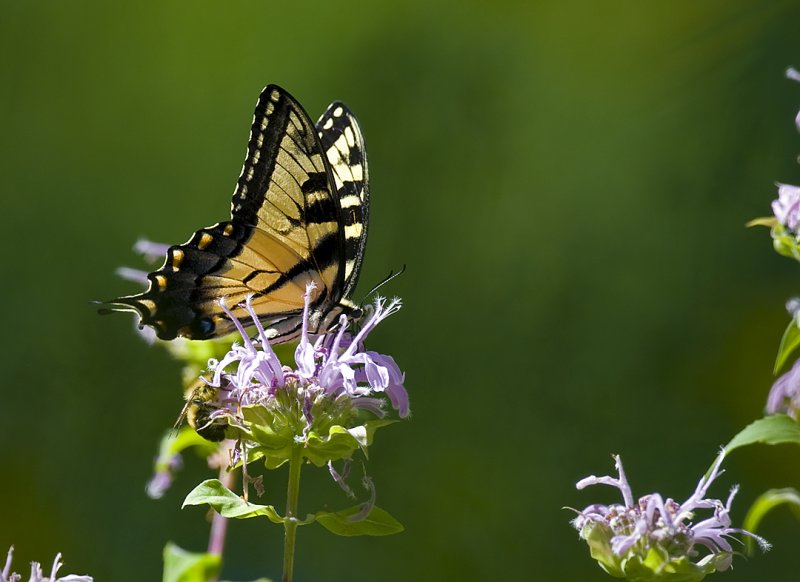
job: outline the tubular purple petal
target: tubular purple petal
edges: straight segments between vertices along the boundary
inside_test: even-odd
[[[141,255],[149,261],[154,261],[165,257],[170,246],[169,244],[158,243],[144,239],[138,239],[133,247],[134,251]]]
[[[238,318],[234,316],[231,310],[227,306],[225,297],[223,297],[218,300],[218,304],[232,322],[243,339],[245,346],[251,351],[255,351],[255,348],[248,334],[247,334]]]
[[[354,408],[361,410],[366,410],[368,411],[378,418],[383,418],[386,414],[382,408],[383,402],[382,400],[378,398],[361,397],[359,398],[353,399],[352,404]]]
[[[337,483],[347,496],[354,499],[355,495],[351,487],[346,482],[347,477],[349,476],[351,464],[351,460],[345,459],[341,475],[334,467],[333,461],[329,461],[328,464],[329,471],[333,479]]]
[[[362,480],[363,486],[368,490],[370,497],[368,500],[361,504],[358,512],[348,517],[348,521],[356,522],[361,521],[368,516],[375,504],[376,500],[376,490],[372,481],[369,477],[365,475]]]
[[[148,273],[142,270],[122,266],[115,269],[115,274],[121,278],[130,281],[146,286],[148,285],[149,281],[147,277]]]
[[[4,580],[9,579],[10,575],[14,548],[12,544],[9,549],[7,555],[7,559],[4,568],[2,572]]]

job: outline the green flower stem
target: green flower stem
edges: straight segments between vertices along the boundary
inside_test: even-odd
[[[292,452],[292,456],[290,460],[286,510],[284,526],[285,528],[285,538],[282,582],[292,582],[293,578],[294,554],[297,525],[297,513],[302,462],[302,446],[295,445]]]

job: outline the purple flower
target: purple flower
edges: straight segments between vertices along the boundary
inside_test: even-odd
[[[294,358],[295,367],[283,366],[269,343],[268,336],[248,298],[244,306],[251,316],[257,333],[252,340],[222,300],[220,305],[237,327],[242,339],[241,345],[236,344],[219,360],[209,359],[210,385],[218,389],[217,409],[210,414],[210,420],[223,419],[246,441],[250,439],[257,446],[268,448],[277,465],[294,443],[303,442],[308,451],[310,439],[348,438],[354,446],[367,446],[372,431],[360,412],[374,419],[384,418],[387,400],[402,419],[410,414],[408,395],[404,387],[404,375],[390,356],[363,349],[364,342],[371,331],[380,323],[400,309],[400,301],[378,298],[373,306],[369,306],[362,326],[355,332],[350,331],[352,322],[343,314],[334,332],[310,335],[308,322],[313,285],[308,285],[304,297],[303,326]],[[315,463],[324,464],[331,460],[349,457],[346,448],[332,448],[308,457]],[[333,435],[338,431],[348,432],[349,436]],[[335,449],[337,455],[321,459]]]
[[[800,223],[800,187],[783,184],[778,184],[778,199],[772,202],[772,209],[776,219],[782,225],[795,232],[797,232],[798,223]]]
[[[146,494],[152,499],[160,499],[171,486],[175,473],[181,469],[183,465],[182,457],[178,452],[169,456],[166,460],[156,464],[156,472],[146,486]]]
[[[36,562],[31,562],[31,572],[28,582],[93,582],[93,578],[85,575],[81,576],[71,575],[56,578],[58,570],[62,567],[61,553],[58,553],[53,563],[49,577],[44,577],[40,564]],[[15,572],[11,572],[11,565],[13,553],[13,546],[8,551],[7,558],[4,569],[0,574],[0,582],[22,582],[22,576]]]
[[[791,67],[786,70],[786,77],[792,80],[796,81],[800,81],[800,72],[795,69]],[[796,125],[800,130],[800,111],[795,118]]]
[[[773,213],[779,224],[798,234],[798,223],[800,223],[800,188],[796,186],[778,183],[778,199],[772,202],[772,207]],[[793,68],[789,68],[786,72],[787,78],[796,81],[800,81],[800,72]],[[800,130],[800,111],[795,118],[796,125]]]
[[[582,538],[590,544],[593,556],[607,572],[615,576],[639,580],[660,580],[678,573],[685,575],[685,580],[700,580],[709,573],[730,567],[733,551],[730,541],[735,540],[734,533],[752,536],[765,551],[770,545],[760,537],[741,529],[731,527],[730,506],[738,488],[733,487],[726,502],[706,498],[707,491],[720,472],[719,468],[724,456],[721,452],[709,474],[701,479],[692,495],[681,504],[670,498],[665,499],[658,493],[649,494],[635,500],[618,455],[614,457],[619,478],[590,476],[576,483],[578,489],[600,484],[616,487],[622,493],[623,504],[602,505],[596,504],[585,507],[572,522]],[[713,514],[702,520],[696,520],[697,511],[709,510]]]
[[[769,394],[765,411],[769,414],[786,414],[796,420],[800,421],[800,360],[798,360],[790,370],[778,378],[774,383]]]

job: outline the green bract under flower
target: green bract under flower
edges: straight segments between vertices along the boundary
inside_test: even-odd
[[[404,377],[392,357],[364,350],[363,341],[375,326],[400,308],[400,300],[377,300],[359,331],[352,335],[347,331],[350,323],[345,315],[341,316],[337,331],[319,335],[312,341],[308,332],[308,315],[312,287],[306,290],[302,335],[295,353],[296,369],[282,365],[269,343],[266,333],[248,300],[246,305],[258,332],[255,339],[251,339],[223,303],[222,307],[238,327],[243,341],[242,345],[234,345],[221,360],[209,360],[209,369],[214,373],[208,384],[218,390],[217,402],[208,404],[214,409],[208,415],[207,423],[227,423],[226,436],[241,440],[247,455],[247,463],[262,457],[268,468],[274,468],[289,460],[295,447],[302,446],[302,457],[319,466],[337,460],[350,458],[357,448],[366,449],[376,429],[394,421],[386,418],[385,404],[387,400],[400,418],[409,415],[408,396],[403,385]]]

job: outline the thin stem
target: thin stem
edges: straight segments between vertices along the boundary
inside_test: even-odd
[[[207,553],[212,555],[219,556],[221,561],[223,555],[228,523],[228,519],[224,517],[215,511],[212,511],[212,520]],[[235,473],[227,470],[227,463],[224,459],[232,454],[233,450],[229,444],[225,443],[220,445],[217,455],[219,467],[219,480],[227,489],[233,489],[235,482]],[[219,582],[219,576],[217,575],[209,580],[209,582]]]
[[[214,555],[223,556],[227,525],[227,519],[215,511],[213,513],[208,549],[208,553]],[[231,490],[234,485],[234,472],[228,472],[224,466],[220,471],[219,479],[224,486]]]
[[[292,582],[293,578],[294,555],[297,525],[297,512],[299,495],[300,477],[302,462],[302,446],[295,446],[290,460],[286,510],[284,526],[285,526],[285,536],[283,570],[282,582]]]

